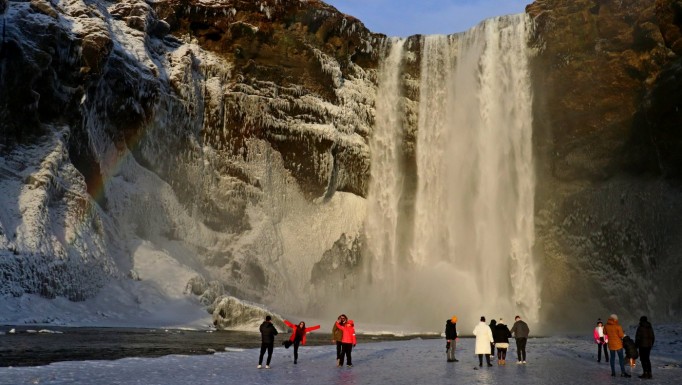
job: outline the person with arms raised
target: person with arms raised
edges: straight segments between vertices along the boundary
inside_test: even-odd
[[[293,324],[285,319],[283,322],[290,328],[292,329],[292,333],[289,339],[283,342],[283,345],[288,349],[293,343],[294,349],[294,364],[297,364],[298,356],[298,349],[300,344],[305,345],[306,343],[306,334],[315,330],[320,329],[320,325],[317,325],[306,328],[306,324],[302,321],[297,325]]]
[[[336,325],[343,333],[342,342],[342,346],[341,355],[337,366],[342,367],[344,363],[344,358],[346,358],[347,367],[352,367],[352,350],[356,345],[356,337],[354,325],[354,320],[349,320],[342,326],[337,320]]]

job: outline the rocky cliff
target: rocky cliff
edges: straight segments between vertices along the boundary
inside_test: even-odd
[[[535,101],[534,118],[538,179],[536,195],[537,231],[536,256],[541,257],[544,273],[543,295],[546,314],[554,321],[565,321],[567,317],[580,318],[584,315],[566,312],[567,308],[581,308],[597,317],[613,310],[633,315],[652,313],[673,317],[682,300],[674,282],[681,270],[677,269],[682,232],[677,224],[682,209],[679,185],[679,129],[682,125],[680,106],[680,39],[681,1],[535,1],[526,10],[536,21],[536,30],[531,42],[539,51],[533,65]]]
[[[188,280],[211,281],[202,293],[190,289],[206,305],[228,294],[294,312],[310,310],[296,298],[308,298],[311,285],[317,289],[310,303],[321,304],[334,292],[355,285],[365,256],[363,228],[370,175],[370,141],[376,112],[377,72],[390,41],[367,30],[360,21],[316,0],[173,0],[101,2],[0,1],[0,188],[4,203],[0,213],[0,293],[8,298],[31,294],[79,301],[95,297],[108,282],[163,285],[168,278],[146,264],[152,254],[184,269],[176,286],[185,287]],[[672,317],[682,304],[676,285],[682,238],[677,219],[682,215],[680,110],[682,83],[682,2],[675,0],[544,0],[526,7],[536,26],[529,43],[536,52],[532,62],[535,153],[537,168],[535,252],[542,280],[542,312],[549,321],[591,319],[611,311]],[[404,111],[401,162],[406,175],[400,213],[411,222],[416,192],[416,149],[422,38],[409,37],[401,76]],[[135,306],[147,306],[143,299],[134,297]]]
[[[366,194],[369,165],[367,138],[371,130],[376,83],[374,74],[385,37],[372,34],[359,21],[319,1],[125,1],[110,3],[72,1],[56,4],[40,0],[28,2],[2,1],[0,61],[0,173],[7,202],[0,216],[0,246],[5,277],[0,292],[20,298],[24,293],[81,300],[94,297],[105,283],[128,276],[143,282],[153,279],[138,272],[143,246],[130,240],[150,242],[197,275],[219,281],[232,293],[251,300],[276,299],[309,281],[309,270],[294,276],[300,284],[288,284],[293,254],[302,253],[315,262],[345,234],[359,231],[362,199]],[[326,225],[325,235],[304,240],[312,222]]]

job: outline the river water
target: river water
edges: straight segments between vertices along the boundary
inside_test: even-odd
[[[59,361],[92,360],[110,360],[128,357],[157,357],[170,354],[187,355],[211,354],[217,351],[223,351],[227,348],[255,348],[260,346],[260,334],[256,332],[228,331],[201,331],[166,329],[102,328],[77,328],[55,327],[44,328],[32,326],[0,326],[0,347],[0,366],[37,366]],[[358,343],[413,339],[414,337],[435,338],[434,335],[417,336],[369,335],[358,335]],[[331,344],[331,333],[308,333],[307,345],[312,346]],[[276,340],[276,345],[289,338],[289,334],[280,333]],[[13,327],[16,333],[8,333]]]

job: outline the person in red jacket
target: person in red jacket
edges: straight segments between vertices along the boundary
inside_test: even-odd
[[[346,358],[348,367],[352,367],[352,355],[351,357],[352,348],[356,346],[356,338],[354,324],[354,320],[348,320],[344,325],[340,324],[337,320],[336,325],[338,329],[342,330],[343,334],[342,341],[342,349],[340,359],[338,365],[339,367],[343,366],[344,361],[344,357]]]
[[[305,345],[305,336],[309,333],[320,328],[320,325],[311,326],[310,328],[305,327],[305,322],[302,321],[295,325],[285,319],[284,322],[285,324],[292,329],[291,333],[291,337],[287,340],[281,343],[285,348],[289,349],[289,346],[294,345],[294,364],[298,364],[298,346],[301,344]]]

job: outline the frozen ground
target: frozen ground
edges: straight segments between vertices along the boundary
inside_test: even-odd
[[[528,365],[515,365],[515,346],[511,344],[509,362],[505,367],[484,367],[477,371],[477,358],[473,356],[474,339],[461,337],[457,353],[458,363],[445,363],[445,344],[443,339],[384,342],[358,345],[353,354],[353,368],[335,368],[335,346],[301,347],[298,366],[293,364],[291,349],[285,350],[281,345],[275,348],[271,369],[257,369],[258,349],[229,349],[210,356],[168,356],[160,358],[130,358],[113,361],[82,361],[62,362],[40,367],[0,368],[0,384],[16,385],[25,384],[133,384],[156,385],[193,384],[382,384],[552,384],[613,384],[640,383],[641,363],[637,362],[633,378],[611,377],[608,364],[596,362],[596,349],[589,334],[578,337],[555,337],[530,339],[528,346]],[[678,325],[656,328],[657,342],[652,354],[654,380],[644,382],[655,384],[680,384],[682,376],[682,336]]]

